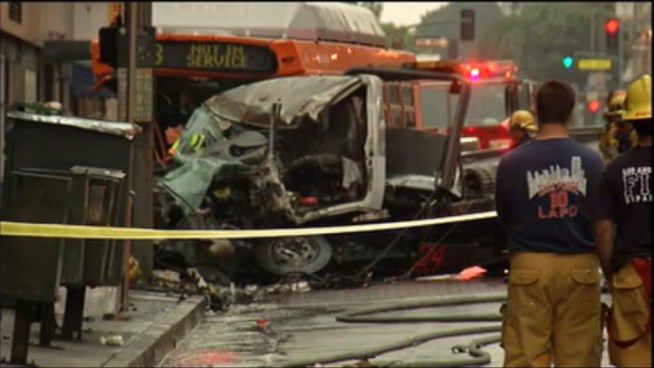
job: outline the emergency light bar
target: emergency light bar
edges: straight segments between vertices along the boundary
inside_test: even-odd
[[[421,70],[442,71],[451,72],[464,75],[472,80],[478,80],[481,78],[488,78],[497,77],[510,78],[514,76],[518,69],[514,62],[510,61],[503,61],[471,62],[467,63],[442,60],[440,61],[422,61],[414,63],[410,65],[404,65],[408,67]]]

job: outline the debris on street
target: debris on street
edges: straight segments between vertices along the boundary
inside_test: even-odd
[[[131,317],[129,316],[122,315],[118,314],[108,313],[103,315],[103,320],[108,321],[127,321],[131,320]]]
[[[180,273],[175,271],[169,270],[153,270],[153,281],[158,282],[170,284],[178,284],[181,282]]]
[[[477,266],[473,266],[465,269],[460,272],[460,273],[456,275],[456,279],[462,281],[467,281],[476,278],[484,277],[483,276],[487,271],[487,270],[481,267]]]
[[[112,336],[104,336],[100,338],[100,343],[103,345],[107,346],[111,346],[122,347],[124,343],[123,337],[120,335],[114,335]]]

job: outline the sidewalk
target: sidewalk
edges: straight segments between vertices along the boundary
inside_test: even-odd
[[[170,297],[157,293],[132,290],[130,294],[130,302],[133,308],[122,315],[130,317],[129,321],[104,321],[101,316],[84,316],[94,318],[89,322],[84,322],[82,340],[70,341],[55,339],[50,347],[45,348],[37,346],[40,324],[36,323],[32,325],[30,350],[27,361],[41,367],[145,367],[157,365],[202,319],[206,301],[203,297],[193,296],[180,303],[176,297]],[[0,352],[3,361],[9,362],[14,315],[13,310],[2,309],[1,338]],[[125,344],[121,347],[103,346],[99,338],[113,335],[121,335]],[[11,366],[0,362],[0,367]]]

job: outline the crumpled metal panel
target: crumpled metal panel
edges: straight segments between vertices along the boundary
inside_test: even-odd
[[[401,187],[410,189],[421,190],[429,192],[433,191],[435,187],[435,176],[417,175],[402,175],[394,177],[388,179],[387,182],[391,187]]]
[[[169,192],[181,201],[186,212],[191,213],[195,210],[200,208],[208,190],[214,177],[222,174],[226,174],[230,170],[238,170],[243,166],[237,162],[230,162],[212,157],[204,156],[196,156],[183,165],[168,173],[160,182]]]
[[[250,84],[235,88],[215,96],[204,103],[206,107],[220,118],[234,122],[246,121],[263,125],[268,125],[272,104],[279,100],[282,105],[281,121],[286,124],[296,123],[303,118],[308,118],[317,122],[319,113],[332,103],[341,95],[345,95],[353,89],[361,85],[361,78],[357,76],[303,76],[272,79]]]
[[[190,2],[159,2],[153,4],[153,25],[166,34],[226,34],[240,36],[279,39],[293,39],[326,40],[338,42],[348,42],[383,47],[385,43],[385,34],[374,14],[367,8],[349,4],[334,2],[228,2],[212,3]]]
[[[89,130],[107,134],[111,134],[121,136],[129,140],[133,139],[135,135],[141,132],[141,128],[135,124],[102,120],[87,119],[69,116],[51,116],[12,111],[5,115],[10,119],[49,124],[66,126]]]
[[[303,117],[317,122],[320,113],[340,97],[361,86],[363,77],[341,76],[324,76],[320,77],[290,77],[268,80],[239,87],[222,93],[210,99],[194,112],[187,128],[180,138],[180,152],[184,151],[185,143],[192,134],[203,133],[207,138],[207,148],[200,153],[176,154],[176,158],[182,165],[166,175],[160,182],[171,194],[180,199],[186,210],[190,212],[199,208],[214,177],[236,170],[245,169],[244,165],[237,160],[230,160],[225,157],[211,152],[220,153],[215,147],[225,143],[223,130],[232,129],[246,130],[244,125],[235,125],[230,127],[231,123],[240,123],[245,120],[265,126],[269,125],[272,104],[280,99],[283,107],[280,120],[285,124],[301,123]]]
[[[383,106],[383,81],[377,77],[372,75],[361,75],[360,78],[367,87],[366,94],[366,105],[367,127],[368,135],[365,143],[367,178],[368,176],[368,192],[363,201],[356,204],[361,208],[378,210],[382,208],[385,191],[385,180],[387,176],[386,161],[387,163],[386,146],[386,123]]]

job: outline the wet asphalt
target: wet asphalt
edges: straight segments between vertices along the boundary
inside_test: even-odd
[[[244,367],[279,366],[291,360],[310,358],[386,344],[429,332],[476,326],[497,326],[500,322],[478,322],[391,324],[354,324],[337,322],[334,318],[346,311],[369,306],[378,306],[400,301],[404,302],[424,298],[500,293],[506,291],[506,286],[501,279],[488,278],[463,282],[454,280],[438,281],[407,281],[373,285],[365,288],[314,291],[266,296],[264,300],[245,305],[232,305],[227,312],[207,313],[205,320],[165,358],[161,365],[165,367]],[[452,347],[456,345],[467,345],[474,339],[493,336],[498,333],[487,333],[434,340],[421,345],[380,355],[371,359],[372,363],[382,365],[393,363],[398,366],[424,361],[445,361],[469,357],[468,353],[453,354]],[[498,312],[501,302],[433,308],[391,313],[404,315],[421,316],[433,314],[488,313]],[[498,344],[490,344],[483,349],[491,355],[491,362],[487,366],[497,367],[502,365],[503,352]],[[357,360],[326,364],[325,366],[352,366]],[[602,367],[610,367],[605,351]]]

